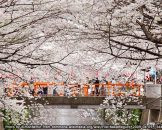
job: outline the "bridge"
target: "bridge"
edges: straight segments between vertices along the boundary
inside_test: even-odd
[[[128,103],[127,99],[124,106],[123,104],[123,108],[128,109],[134,109],[139,108],[137,109],[142,109],[143,112],[142,113],[141,124],[145,124],[149,122],[154,122],[161,121],[162,119],[162,94],[162,87],[160,84],[156,85],[152,84],[146,84],[145,87],[145,91],[144,96],[139,92],[140,88],[139,90],[140,87],[135,88],[134,86],[132,87],[128,87],[131,89],[137,89],[136,94],[129,94],[128,96],[126,95],[121,94],[122,92],[123,91],[118,91],[118,93],[114,94],[112,90],[111,95],[109,95],[109,92],[106,96],[98,95],[99,96],[93,95],[87,95],[87,87],[84,88],[83,95],[79,95],[75,96],[72,95],[68,97],[66,96],[62,96],[44,95],[40,95],[42,96],[35,95],[35,97],[30,99],[29,98],[25,98],[25,105],[28,105],[35,104],[39,103],[43,105],[51,105],[57,108],[99,108],[99,107],[104,109],[108,108],[112,108],[111,104],[111,102],[109,106],[103,104],[104,99],[109,96],[113,96],[116,98],[120,98],[124,96],[128,99],[131,95],[139,99],[135,101],[129,101]],[[113,89],[115,85],[112,85],[111,88]],[[21,97],[17,97],[17,99],[21,99]],[[16,97],[11,97],[14,98]]]
[[[114,96],[115,98],[126,97],[124,98],[135,97],[139,99],[135,101],[133,101],[125,102],[124,108],[129,109],[133,108],[148,109],[155,109],[160,110],[161,107],[160,102],[162,93],[161,90],[161,85],[146,85],[144,89],[145,89],[145,93],[143,93],[142,88],[143,90],[143,85],[138,84],[124,83],[126,84],[118,83],[113,84],[109,82],[105,84],[83,84],[82,86],[78,84],[70,84],[66,85],[62,82],[63,83],[45,82],[36,82],[32,84],[35,92],[34,94],[34,98],[29,100],[30,99],[26,98],[26,103],[27,105],[31,103],[37,103],[49,105],[66,107],[73,108],[98,108],[100,104],[103,104],[103,100],[108,96]],[[62,87],[60,92],[56,95],[53,95],[53,94],[49,92],[45,94],[41,94],[41,95],[37,94],[40,87],[44,88],[53,89],[52,85],[53,86],[55,86]],[[24,82],[24,83],[19,84],[18,88],[30,87],[30,85]],[[68,88],[69,90],[70,88],[71,94],[67,96],[64,90]],[[95,91],[97,86],[101,90],[99,94],[98,96]],[[104,108],[108,108],[108,106],[104,105],[101,106]],[[91,86],[91,93],[88,92],[90,88]],[[37,98],[40,97],[42,98]]]
[[[26,102],[27,105],[31,103],[38,103],[42,104],[51,105],[58,107],[79,108],[98,108],[100,104],[102,104],[106,96],[113,96],[117,98],[119,98],[122,96],[128,97],[132,96],[136,97],[140,97],[138,102],[126,102],[127,105],[123,106],[126,108],[136,108],[145,109],[145,107],[142,103],[141,101],[145,100],[142,97],[143,93],[141,90],[143,89],[143,85],[138,84],[134,83],[124,83],[126,84],[120,83],[115,83],[107,82],[109,83],[91,84],[76,84],[78,83],[72,84],[66,84],[62,82],[61,83],[47,82],[35,82],[31,84],[23,82],[18,85],[17,86],[20,89],[30,89],[31,86],[33,86],[34,92],[34,98],[29,100],[27,97]],[[42,91],[40,94],[40,89],[44,89],[45,87],[46,91],[47,92],[42,93]],[[55,90],[56,88],[57,87],[57,94],[53,94],[53,90]],[[103,108],[107,108],[109,106],[103,105],[102,106]],[[66,92],[67,88],[69,91],[69,93]],[[16,82],[12,85],[16,86]],[[42,98],[37,98],[40,97]]]

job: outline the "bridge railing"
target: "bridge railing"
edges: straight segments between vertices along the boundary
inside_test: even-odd
[[[73,84],[66,84],[62,82],[63,83],[45,82],[35,82],[32,84],[24,83],[24,82],[17,85],[17,88],[24,89],[24,87],[27,93],[29,89],[34,91],[30,94],[32,94],[35,96],[112,96],[110,95],[117,96],[143,96],[144,94],[143,87],[144,86],[140,84],[124,83],[126,84],[120,83],[115,83],[107,82],[109,83],[91,84],[77,84],[79,83]],[[40,88],[47,92],[44,92],[40,93]],[[12,94],[8,94],[8,92],[6,93],[10,96],[14,96]],[[12,93],[10,89],[9,93]],[[54,92],[55,90],[55,94]]]
[[[118,96],[125,96],[123,95],[132,96],[139,96],[144,95],[143,90],[143,85],[137,84],[130,84],[128,83],[124,84],[120,83],[115,83],[115,84],[108,82],[110,83],[104,84],[84,84],[83,89],[83,95],[86,96],[111,96],[109,95]],[[95,91],[91,93],[90,93],[87,91],[91,88],[93,90]],[[99,94],[96,93],[97,89],[99,89]]]

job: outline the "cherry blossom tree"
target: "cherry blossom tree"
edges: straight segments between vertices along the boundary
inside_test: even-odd
[[[160,21],[161,13],[161,2],[159,1],[153,2],[150,0],[145,1],[141,0],[136,1],[132,0],[122,1],[118,0],[104,1],[90,0],[81,2],[77,1],[50,1],[46,0],[34,1],[19,1],[12,0],[10,1],[2,1],[0,6],[2,15],[1,20],[1,51],[1,71],[9,72],[15,74],[20,77],[23,77],[23,73],[20,73],[24,71],[26,67],[33,69],[41,65],[57,69],[56,65],[62,68],[68,68],[67,64],[74,67],[84,68],[85,65],[98,70],[105,64],[112,63],[112,59],[116,60],[121,59],[133,60],[141,64],[141,60],[157,60],[161,58],[160,48],[161,48],[160,44],[161,35],[160,31],[161,25]],[[70,55],[74,55],[68,59],[66,58]],[[53,50],[57,48],[57,51]],[[19,69],[19,75],[17,72]],[[75,61],[71,59],[75,59]]]
[[[82,45],[78,50],[89,55],[84,56],[83,61],[87,60],[87,64],[91,66],[95,66],[98,71],[105,66],[109,64],[124,64],[121,62],[129,63],[135,66],[134,71],[141,67],[147,68],[148,66],[157,65],[161,65],[161,14],[161,1],[157,0],[156,1],[148,0],[127,0],[123,1],[119,0],[112,0],[108,1],[104,0],[101,1],[97,0],[91,0],[87,1],[83,1],[79,9],[70,10],[73,17],[65,18],[75,25],[75,28],[69,28],[68,35],[68,39],[71,41],[76,41]],[[84,57],[87,57],[90,56],[92,57],[88,60]]]
[[[102,74],[107,68],[111,68],[122,64],[126,64],[133,61],[136,71],[139,66],[146,66],[147,62],[156,60],[159,65],[162,56],[161,49],[162,45],[161,28],[162,4],[160,0],[85,0],[79,1],[81,0],[2,0],[0,4],[0,72],[3,76],[9,73],[14,77],[4,77],[6,81],[11,83],[18,76],[20,82],[22,80],[30,80],[32,76],[43,80],[51,80],[55,79],[57,74],[67,80],[69,76],[72,76],[82,78],[87,77],[84,75],[97,75],[100,70]]]
[[[62,1],[56,1],[40,0],[36,1],[20,0],[4,0],[0,2],[0,12],[1,16],[0,21],[0,43],[1,41],[0,48],[0,71],[1,75],[2,83],[7,82],[8,85],[12,84],[13,80],[17,82],[25,81],[29,81],[34,72],[36,71],[35,75],[43,77],[45,80],[48,72],[50,72],[46,70],[51,67],[53,71],[57,71],[62,70],[57,66],[65,66],[67,62],[64,62],[66,58],[74,53],[74,49],[68,49],[70,48],[68,44],[61,44],[56,38],[63,33],[66,33],[66,27],[68,27],[66,20],[62,19],[62,15],[68,15],[69,13],[67,9],[69,7],[68,2]],[[24,110],[26,108],[20,100],[12,99],[4,97],[3,96],[0,99],[4,111],[3,111],[5,119],[9,118],[10,122],[13,118],[14,120],[13,116],[18,117],[15,113],[24,114]],[[25,119],[21,119],[22,122],[17,121],[11,122],[15,124],[20,123],[24,123]],[[4,84],[1,84],[0,88],[4,89]],[[6,116],[6,112],[7,110],[10,116]],[[43,74],[40,73],[44,70]]]
[[[161,18],[160,20],[161,14],[161,1],[157,0],[156,1],[148,0],[127,0],[123,1],[119,0],[101,1],[93,0],[95,1],[89,1],[82,6],[84,10],[78,13],[72,13],[76,17],[76,21],[80,30],[75,29],[70,31],[74,34],[78,34],[78,39],[82,39],[85,41],[90,41],[93,46],[89,46],[89,50],[94,50],[100,53],[111,55],[114,57],[127,59],[132,60],[155,60],[161,58],[161,54],[160,50],[161,46]]]

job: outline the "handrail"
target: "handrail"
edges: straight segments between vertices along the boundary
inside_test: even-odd
[[[129,87],[140,86],[144,86],[142,84],[128,83],[123,84],[125,83],[113,83],[109,82],[107,83],[101,83],[97,84],[91,83],[93,84],[86,84],[88,83],[84,84],[80,84],[83,85],[97,85],[95,86],[100,85],[98,86],[103,85],[103,86],[107,85],[118,86],[116,87],[120,86],[123,87],[124,86],[128,87],[131,86]],[[62,85],[60,86],[69,85],[81,85],[77,83],[71,84],[73,83],[66,84],[63,82],[57,82],[59,83],[51,82],[34,82],[33,85],[36,86],[38,85],[39,86],[43,85],[42,86],[50,87],[52,85]],[[27,85],[28,87],[29,83],[23,82],[24,83],[20,83],[19,86],[23,86]]]
[[[96,91],[101,91],[98,93],[105,95],[116,95],[118,96],[127,94],[124,92],[130,92],[128,91],[133,90],[131,94],[129,95],[136,96],[141,96],[141,92],[140,91],[142,86],[144,85],[132,83],[118,83],[120,82],[114,83],[109,82],[107,83],[101,83],[97,84],[93,83],[89,84],[80,84],[76,83],[72,84],[66,84],[63,82],[57,82],[59,83],[53,82],[37,82],[29,83],[23,82],[16,86],[18,87],[16,88],[21,87],[30,87],[30,85],[33,85],[35,94],[37,95],[38,89],[40,87],[42,88],[47,87],[60,86],[60,87],[63,86],[65,88],[68,88],[72,90],[74,96],[78,94],[81,94],[85,96],[89,96],[89,94],[88,89],[91,88],[92,95],[95,96],[98,92]],[[64,89],[60,92],[60,95],[64,95],[62,94],[65,93]],[[122,87],[126,88],[124,89],[126,90],[122,90]],[[103,87],[104,89],[105,90],[101,90]],[[14,83],[14,87],[15,85],[17,83]],[[99,88],[101,89],[99,90],[98,90]],[[79,90],[76,89],[78,88]],[[107,88],[107,92],[106,90]]]

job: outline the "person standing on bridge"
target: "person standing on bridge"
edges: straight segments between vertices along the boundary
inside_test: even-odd
[[[99,96],[99,85],[100,81],[99,81],[98,77],[96,77],[95,82],[95,84],[96,96]]]
[[[64,86],[65,90],[64,88],[65,94],[65,96],[69,97],[70,95],[70,91],[69,87],[65,82],[65,88]]]
[[[151,67],[149,73],[153,82],[154,80],[156,83],[155,79],[156,81],[157,73],[155,67]]]
[[[46,95],[48,94],[48,88],[49,87],[45,86],[43,88],[43,94]]]
[[[115,78],[113,77],[111,81],[112,85],[111,90],[109,90],[112,96],[113,95],[115,94],[117,90],[117,86],[115,86],[116,82]]]
[[[39,86],[37,95],[38,94],[40,96],[44,95],[43,94],[43,88],[40,86]]]
[[[90,85],[91,89],[91,93],[90,96],[94,96],[95,94],[95,79],[91,79],[93,80],[90,80],[90,83],[91,87]]]
[[[33,97],[35,92],[34,89],[34,85],[33,84],[29,84],[29,95],[30,93]]]
[[[53,89],[53,96],[58,96],[57,88],[56,84]]]
[[[107,93],[108,92],[106,84],[108,83],[108,82],[105,77],[102,77],[101,83],[100,94],[101,96],[105,96]]]
[[[92,91],[92,88],[90,84],[91,82],[89,78],[90,77],[86,77],[86,82],[85,83],[88,88],[88,95],[91,95]]]

